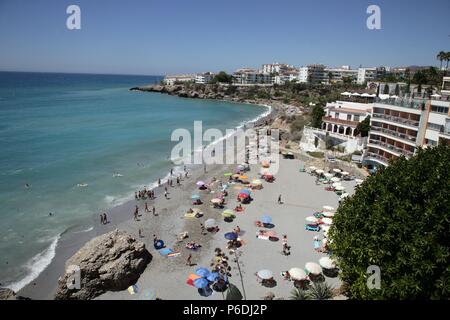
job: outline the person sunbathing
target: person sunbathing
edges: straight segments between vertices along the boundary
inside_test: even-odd
[[[236,206],[234,210],[237,212],[242,212],[243,210],[242,204],[238,204],[240,205]]]
[[[187,249],[195,250],[203,246],[201,246],[201,245],[194,242],[187,242],[189,243],[185,243],[187,244],[185,245]]]

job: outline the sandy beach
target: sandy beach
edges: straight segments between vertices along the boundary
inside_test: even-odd
[[[245,206],[245,213],[237,213],[237,218],[231,223],[222,222],[220,209],[204,208],[205,217],[186,221],[183,231],[188,231],[191,236],[188,241],[197,241],[203,245],[199,253],[194,255],[193,262],[197,265],[189,267],[185,265],[185,258],[190,252],[181,247],[182,255],[170,258],[160,256],[145,238],[155,259],[142,275],[137,283],[139,290],[152,292],[158,297],[164,299],[223,299],[222,294],[216,292],[207,298],[201,297],[194,288],[186,284],[187,276],[199,267],[209,267],[215,248],[225,249],[226,241],[223,235],[239,225],[242,231],[241,238],[247,243],[238,250],[242,252],[241,265],[247,299],[260,299],[271,291],[276,297],[288,299],[293,283],[282,279],[280,273],[293,267],[303,268],[307,261],[317,262],[324,254],[316,252],[313,248],[313,237],[321,233],[306,231],[304,227],[306,217],[319,210],[325,205],[338,206],[338,197],[334,192],[324,191],[324,185],[315,185],[315,178],[307,173],[300,173],[299,168],[303,163],[298,160],[289,160],[281,159],[280,170],[275,183],[264,183],[264,188],[254,192],[254,202]],[[280,236],[286,233],[291,249],[291,256],[283,256],[281,241],[273,242],[256,238],[257,227],[253,223],[265,214],[271,215],[275,226],[274,231]],[[272,271],[277,284],[274,288],[266,288],[257,283],[254,273],[262,269],[268,269]],[[219,221],[220,231],[216,235],[200,236],[200,223],[211,217]],[[119,292],[108,292],[97,299],[139,299],[139,294],[131,295],[127,290]],[[175,229],[163,228],[167,231],[159,236],[166,241],[169,247],[180,248],[174,241]],[[233,268],[231,281],[241,289],[240,279],[236,265],[232,264]],[[227,208],[233,208],[236,204],[235,196],[238,191],[233,188],[227,201]],[[127,223],[119,227],[137,235],[137,225]],[[354,181],[342,182],[351,195],[355,185]],[[249,173],[251,179],[259,174],[259,166],[254,165]],[[338,278],[326,278],[327,282],[334,287],[339,287]],[[278,194],[282,195],[283,204],[277,204]],[[179,207],[180,216],[188,205]],[[189,204],[189,199],[183,201]]]

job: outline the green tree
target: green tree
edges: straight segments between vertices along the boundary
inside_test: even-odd
[[[443,61],[447,60],[446,59],[446,52],[442,51],[441,51],[437,54],[436,58],[440,61],[440,69],[442,69],[442,65]]]
[[[370,124],[370,115],[368,115],[362,122],[358,123],[358,124],[355,130],[355,135],[361,135],[361,137],[367,137],[371,127]]]
[[[394,94],[398,96],[400,95],[400,88],[398,82],[395,87],[395,92],[394,90],[395,93]]]
[[[211,82],[212,83],[232,83],[232,76],[223,71],[220,71],[219,73],[215,75]]]
[[[322,106],[320,105],[315,105],[312,110],[311,117],[311,126],[316,128],[320,128],[322,123],[322,117],[325,116],[325,112]]]
[[[383,91],[383,94],[389,94],[390,90],[389,89],[389,85],[386,83],[385,83]]]
[[[356,190],[355,194],[342,202],[337,211],[330,229],[330,247],[336,259],[341,272],[340,276],[344,283],[349,297],[355,299],[450,299],[450,231],[450,145],[440,145],[436,147],[418,150],[417,154],[408,160],[402,157],[390,163],[388,167],[367,178]],[[381,289],[368,289],[367,284],[367,268],[372,265],[379,266],[381,271]]]

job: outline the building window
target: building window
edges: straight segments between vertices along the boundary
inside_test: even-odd
[[[351,115],[347,115],[347,120],[350,121],[351,121],[351,117],[353,117]]]
[[[426,139],[425,141],[427,145],[435,146],[437,145],[437,141],[429,139]]]
[[[429,122],[427,127],[428,129],[436,131],[441,132],[441,129],[443,132],[443,126],[438,124],[430,123]]]
[[[439,113],[448,114],[449,108],[447,107],[438,106],[432,105],[431,107],[431,111],[434,112]]]

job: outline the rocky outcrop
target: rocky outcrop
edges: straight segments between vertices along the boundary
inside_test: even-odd
[[[92,299],[101,294],[107,291],[114,291],[123,290],[135,283],[150,261],[152,257],[143,243],[138,241],[125,232],[117,229],[108,233],[95,238],[87,243],[66,262],[66,273],[58,280],[58,288],[54,299]],[[79,272],[72,272],[78,270]]]
[[[17,295],[14,291],[8,288],[0,288],[0,300],[30,300],[29,298]]]

